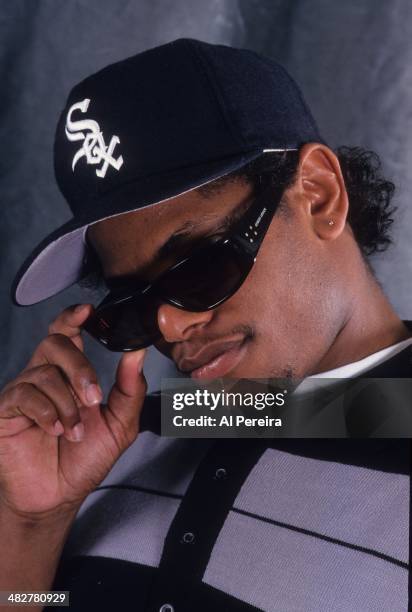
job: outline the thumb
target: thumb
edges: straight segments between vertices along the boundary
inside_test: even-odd
[[[112,388],[108,397],[106,417],[108,425],[115,436],[122,444],[125,434],[129,443],[137,436],[140,415],[147,389],[147,384],[143,374],[143,365],[146,349],[140,349],[142,350],[124,353],[118,364],[115,383]]]

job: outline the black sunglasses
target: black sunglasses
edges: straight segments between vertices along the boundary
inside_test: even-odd
[[[182,309],[194,312],[208,311],[217,307],[230,298],[240,288],[252,268],[259,250],[284,191],[285,185],[272,186],[271,182],[266,187],[259,190],[255,201],[241,218],[227,234],[203,239],[192,252],[163,272],[152,282],[139,287],[134,284],[132,290],[124,288],[118,291],[110,291],[82,326],[90,335],[111,351],[131,351],[146,347],[154,343],[162,337],[157,321],[157,311],[160,304],[167,303]]]

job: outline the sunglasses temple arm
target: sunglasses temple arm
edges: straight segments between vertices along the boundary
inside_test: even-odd
[[[250,255],[254,256],[259,248],[268,230],[274,215],[278,207],[283,192],[283,188],[266,195],[265,202],[257,211],[241,224],[236,235],[235,239]]]

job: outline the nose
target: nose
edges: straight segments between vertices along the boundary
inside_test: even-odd
[[[158,309],[158,326],[166,342],[177,342],[187,340],[193,332],[193,331],[206,325],[213,318],[213,311],[192,312],[178,308],[169,304],[162,303]]]

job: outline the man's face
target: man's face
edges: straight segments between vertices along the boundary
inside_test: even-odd
[[[330,346],[336,332],[333,324],[339,297],[327,288],[328,267],[325,247],[317,238],[303,209],[296,201],[292,187],[286,193],[286,200],[295,201],[287,214],[277,211],[258,254],[255,264],[240,289],[229,299],[214,310],[193,313],[164,303],[158,308],[158,324],[163,337],[155,346],[174,361],[178,368],[198,378],[213,378],[222,376],[253,378],[304,376],[312,371]],[[247,209],[252,200],[252,186],[241,180],[224,185],[218,192],[206,196],[195,190],[157,205],[102,221],[89,228],[89,238],[101,260],[105,277],[110,286],[125,279],[152,279],[175,261],[180,249],[188,248],[202,237],[222,233],[227,230],[226,221],[230,220],[232,213],[237,217]]]

